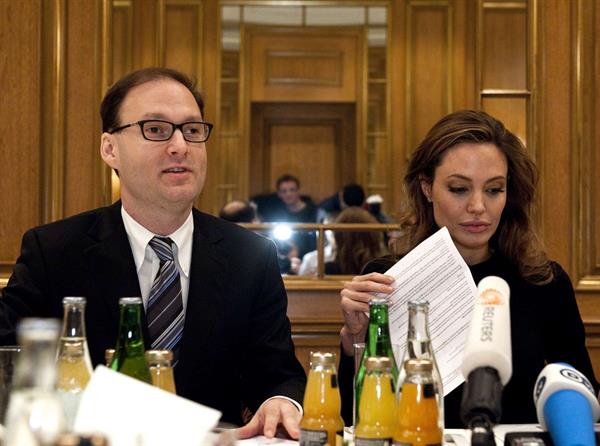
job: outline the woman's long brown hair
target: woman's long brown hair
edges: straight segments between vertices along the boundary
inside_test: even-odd
[[[434,219],[432,206],[426,199],[421,189],[421,181],[433,182],[436,169],[445,153],[450,149],[460,143],[492,143],[505,154],[508,164],[507,199],[498,228],[490,241],[490,247],[504,256],[516,266],[522,277],[530,283],[543,284],[553,280],[553,272],[550,263],[532,226],[532,214],[538,175],[536,166],[518,137],[505,128],[503,123],[482,111],[463,110],[447,115],[434,125],[410,158],[404,181],[407,200],[401,221],[403,236],[397,245],[397,251],[401,254],[405,254],[438,229]]]

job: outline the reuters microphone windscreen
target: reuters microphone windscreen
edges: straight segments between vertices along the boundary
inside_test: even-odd
[[[595,446],[594,423],[600,417],[600,407],[593,388],[588,379],[580,372],[568,364],[562,363],[554,363],[546,366],[537,378],[533,394],[538,420],[544,429],[548,431],[553,441],[556,446]]]
[[[478,285],[478,292],[475,302],[471,324],[464,352],[462,367],[463,376],[467,379],[473,370],[483,367],[490,367],[497,370],[503,386],[510,380],[512,373],[512,359],[510,313],[510,289],[506,281],[499,277],[489,276],[482,279]]]

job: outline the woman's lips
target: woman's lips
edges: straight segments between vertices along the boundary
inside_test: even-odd
[[[460,225],[467,231],[473,233],[479,233],[483,232],[487,230],[489,226],[490,225],[486,223],[474,222],[467,222]]]

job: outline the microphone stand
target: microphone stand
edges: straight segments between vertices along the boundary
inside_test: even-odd
[[[491,367],[479,367],[472,371],[469,375],[464,388],[461,406],[461,419],[471,430],[471,446],[495,446],[495,442],[493,432],[493,426],[500,421],[501,409],[502,384],[497,370]]]
[[[469,427],[471,430],[471,446],[495,446],[495,441],[493,431],[493,425],[486,416],[481,415],[472,420]]]

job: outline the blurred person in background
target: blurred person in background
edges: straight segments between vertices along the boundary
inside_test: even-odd
[[[317,207],[309,196],[301,195],[300,188],[300,180],[296,177],[289,174],[285,174],[278,178],[276,185],[278,198],[283,202],[285,207],[272,217],[274,222],[289,223],[316,223],[317,219]],[[306,253],[316,248],[316,236],[314,231],[308,231],[294,230],[290,240],[297,250],[297,257],[301,258]]]
[[[317,250],[313,250],[304,255],[297,275],[308,276],[316,276],[318,273],[318,254]],[[333,231],[329,230],[325,230],[324,233],[325,240],[324,253],[324,257],[323,261],[326,262],[333,261],[335,256],[335,241]],[[323,222],[325,224],[334,223],[338,215],[337,213],[333,212],[327,214]]]
[[[219,217],[227,221],[235,223],[259,223],[256,213],[255,207],[249,202],[238,200],[234,200],[225,204],[219,213]]]
[[[389,254],[384,241],[383,233],[379,231],[344,231],[338,230],[334,232],[335,247],[336,245],[334,260],[325,263],[325,274],[331,274],[352,275],[360,273],[365,265],[370,261],[383,256]],[[352,223],[377,224],[377,220],[369,212],[362,208],[353,206],[345,209],[337,217],[336,222],[341,224]]]
[[[341,212],[345,208],[353,206],[358,207],[365,207],[365,192],[361,185],[353,183],[344,185],[341,190],[321,201],[318,208],[318,221],[321,222],[327,214],[332,212],[337,213]]]

